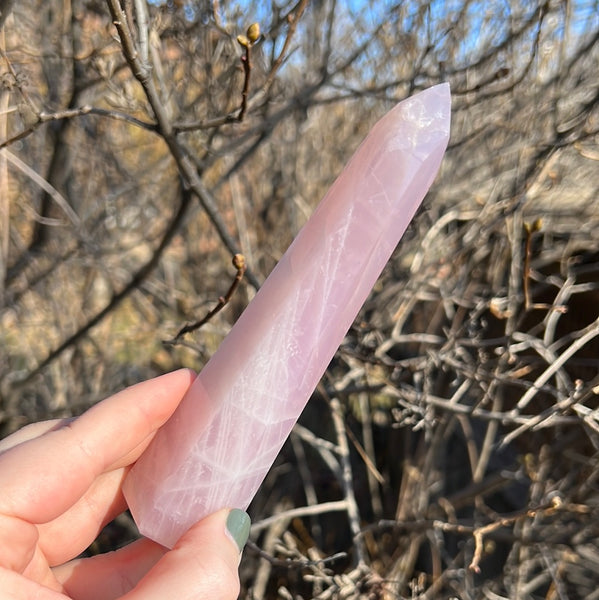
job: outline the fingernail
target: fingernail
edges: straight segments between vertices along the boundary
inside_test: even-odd
[[[228,534],[236,544],[240,552],[242,551],[249,536],[251,523],[249,515],[241,509],[232,509],[227,517],[226,528]]]

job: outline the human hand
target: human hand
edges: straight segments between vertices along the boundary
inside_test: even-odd
[[[103,600],[121,598],[125,600],[235,599],[239,591],[238,566],[240,553],[249,532],[249,518],[240,510],[222,510],[204,519],[189,529],[171,550],[144,538],[113,552],[84,559],[75,558],[92,542],[103,527],[127,507],[120,488],[129,469],[147,446],[158,429],[175,410],[194,378],[192,371],[181,370],[133,386],[94,406],[78,418],[40,422],[25,427],[0,442],[0,589],[2,598],[48,600]]]

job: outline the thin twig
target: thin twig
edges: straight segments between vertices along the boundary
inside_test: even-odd
[[[368,471],[376,480],[381,485],[385,483],[385,479],[376,466],[360,442],[349,428],[345,428],[348,437],[363,461]]]
[[[282,519],[284,520],[299,517],[311,516],[321,514],[325,514],[328,512],[334,512],[347,511],[347,500],[341,500],[339,501],[324,502],[314,506],[310,506],[300,507],[284,511],[270,517],[258,521],[251,526],[251,531],[253,535],[271,526],[275,522]]]
[[[316,565],[325,565],[347,557],[346,552],[340,552],[324,558],[315,560],[303,559],[298,560],[290,559],[278,559],[263,550],[256,544],[250,540],[245,545],[259,556],[267,561],[274,566],[282,567],[292,569],[300,569]]]
[[[181,328],[174,338],[163,343],[167,345],[172,345],[177,344],[182,336],[198,329],[208,322],[228,304],[240,283],[243,278],[246,268],[245,257],[241,254],[235,254],[232,260],[233,265],[237,270],[236,274],[225,296],[220,296],[215,307],[206,314],[203,318],[196,322],[188,324]]]
[[[238,122],[242,122],[246,113],[248,105],[248,100],[250,80],[252,67],[251,60],[251,51],[253,44],[248,42],[245,46],[245,54],[241,58],[244,74],[244,80],[241,95],[241,105],[237,119]]]
[[[347,512],[351,530],[355,539],[356,559],[356,565],[366,564],[366,548],[361,538],[356,537],[360,531],[360,524],[361,520],[353,486],[353,476],[348,441],[348,435],[344,420],[340,402],[337,398],[330,398],[331,409],[331,413],[336,433],[342,470],[342,482],[343,487]]]
[[[599,317],[595,321],[579,332],[580,336],[558,357],[556,361],[549,365],[547,369],[535,380],[532,386],[519,400],[515,408],[510,414],[514,416],[524,409],[541,388],[561,367],[561,366],[589,342],[599,334]]]
[[[526,422],[506,435],[502,439],[500,447],[506,446],[527,431],[538,429],[545,422],[551,419],[554,424],[558,413],[564,412],[578,404],[582,407],[585,400],[594,394],[593,388],[599,381],[597,376],[585,391],[582,387],[582,381],[578,379],[575,383],[576,387],[570,396],[546,409],[538,414],[527,418]]]
[[[41,125],[52,121],[56,121],[73,118],[86,115],[94,115],[101,116],[120,121],[124,121],[148,131],[155,133],[157,132],[157,128],[156,124],[143,121],[128,114],[117,111],[94,107],[86,105],[79,107],[50,113],[42,111],[38,116],[38,120],[33,123],[21,131],[6,139],[0,141],[0,149],[8,146],[28,136],[38,129]]]
[[[523,513],[501,518],[484,526],[475,528],[472,533],[475,543],[475,551],[469,569],[480,574],[480,562],[484,548],[484,537],[489,533],[510,525],[540,516],[546,517],[554,515],[560,510],[564,510],[572,512],[583,513],[588,511],[587,507],[573,504],[563,505],[556,496],[553,501],[543,506],[536,508],[527,510]]]

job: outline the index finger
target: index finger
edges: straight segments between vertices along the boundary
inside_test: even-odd
[[[100,474],[132,463],[139,457],[157,430],[173,413],[196,375],[190,370],[180,370],[132,386],[97,404],[76,419],[59,428],[50,429],[40,437],[23,442],[0,455],[0,513],[17,517],[32,523],[48,522],[61,514],[80,498]]]

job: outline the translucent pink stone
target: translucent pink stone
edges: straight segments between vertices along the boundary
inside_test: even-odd
[[[400,103],[376,124],[219,348],[197,378],[181,404],[132,469],[124,484],[125,496],[141,533],[169,548],[194,522],[222,507],[247,508],[309,398],[436,175],[449,139],[450,117],[450,92],[447,83],[428,89]]]

